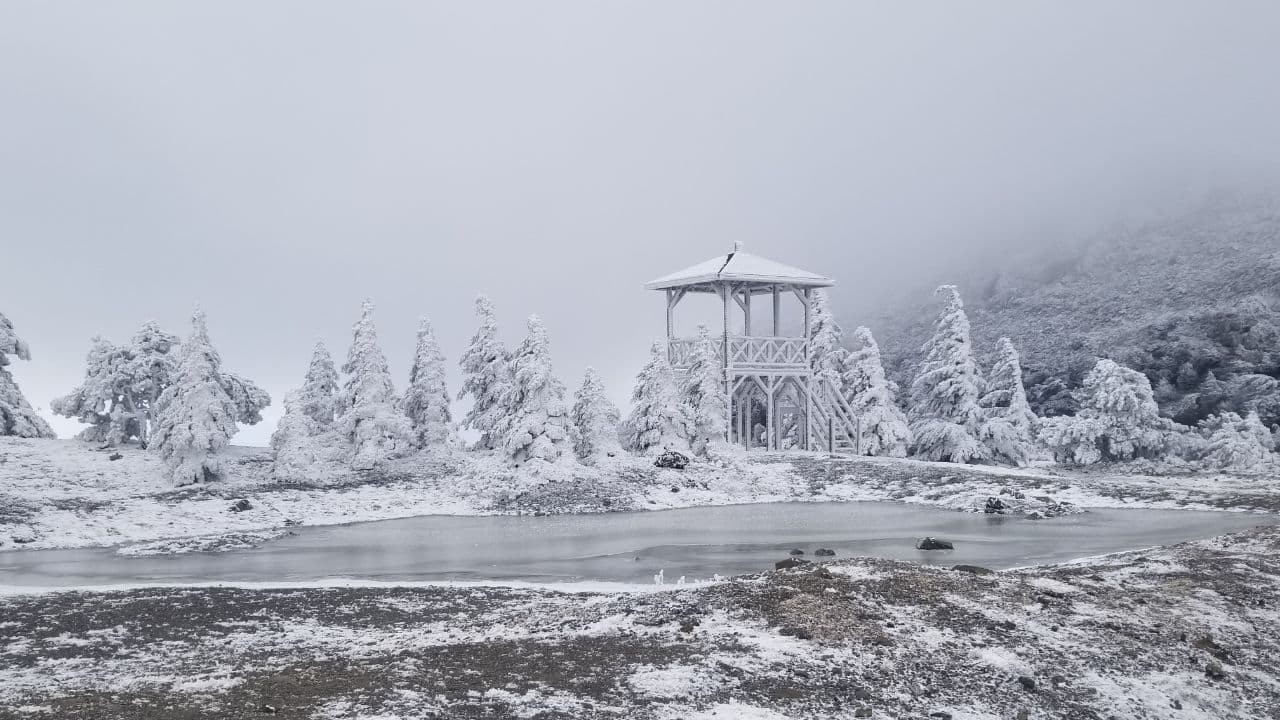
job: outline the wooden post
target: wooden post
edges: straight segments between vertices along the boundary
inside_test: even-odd
[[[774,337],[781,337],[780,314],[780,291],[778,286],[774,285],[772,289],[773,332]]]
[[[752,323],[751,302],[752,298],[750,288],[743,289],[743,301],[742,305],[744,313],[744,337],[751,337],[752,333]]]
[[[775,439],[774,435],[775,431],[774,422],[774,376],[768,376],[766,387],[766,409],[765,450],[771,450],[776,449],[773,447]]]
[[[726,442],[731,441],[732,428],[734,417],[734,407],[733,386],[734,378],[729,366],[729,355],[730,287],[727,283],[717,289],[722,299],[723,309],[722,348],[722,367],[725,383],[727,400],[726,405]]]
[[[828,438],[828,452],[834,454],[834,422],[832,418],[828,416],[827,440]]]

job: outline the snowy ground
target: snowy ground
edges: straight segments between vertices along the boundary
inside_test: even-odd
[[[453,586],[373,586],[262,589],[193,587],[0,596],[0,717],[67,718],[437,718],[585,718],[798,720],[802,718],[1198,718],[1210,720],[1280,717],[1280,528],[1266,528],[1221,538],[1054,567],[984,574],[871,559],[841,561],[662,592],[563,592],[545,588]]]
[[[261,448],[231,448],[230,478],[217,484],[175,488],[162,478],[154,456],[132,447],[106,452],[76,440],[35,440],[0,437],[0,549],[133,545],[125,553],[174,552],[240,547],[267,541],[281,528],[299,524],[332,524],[430,514],[609,512],[738,503],[801,500],[895,500],[978,512],[994,496],[1015,513],[1053,515],[1089,507],[1141,507],[1280,511],[1280,485],[1271,476],[1128,476],[1100,473],[1069,473],[1050,468],[1012,470],[886,459],[828,457],[811,454],[737,454],[714,464],[700,463],[683,471],[655,469],[647,458],[625,457],[593,469],[569,462],[536,472],[511,470],[498,458],[458,452],[405,459],[377,472],[358,475],[334,472],[305,484],[282,485],[270,478],[268,454]],[[247,510],[232,507],[246,499]]]

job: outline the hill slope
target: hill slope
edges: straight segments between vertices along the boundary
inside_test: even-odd
[[[990,352],[999,336],[1011,336],[1023,356],[1026,379],[1033,404],[1041,414],[1063,414],[1075,410],[1069,392],[1099,357],[1107,357],[1144,372],[1152,381],[1165,414],[1190,424],[1213,412],[1258,410],[1269,425],[1280,421],[1280,202],[1223,202],[1179,217],[1123,230],[1031,259],[1009,261],[1005,267],[982,269],[958,280],[969,308],[975,339],[981,353]],[[918,362],[919,348],[931,332],[937,303],[908,304],[876,324],[893,376],[906,387]]]

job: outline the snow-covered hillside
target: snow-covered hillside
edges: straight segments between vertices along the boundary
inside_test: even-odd
[[[1269,426],[1280,421],[1280,241],[1280,202],[1223,201],[1187,214],[1115,231],[1083,243],[959,272],[961,277],[937,278],[961,285],[979,352],[990,357],[1000,337],[1009,336],[1022,354],[1032,405],[1044,415],[1074,412],[1069,392],[1101,356],[1146,373],[1166,414],[1190,425],[1219,409],[1242,413],[1255,408]],[[920,348],[931,332],[937,305],[923,292],[912,301],[895,305],[892,313],[873,322],[892,374],[901,383],[909,382],[920,359]]]

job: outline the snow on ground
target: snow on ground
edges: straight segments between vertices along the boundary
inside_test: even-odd
[[[230,447],[228,478],[218,483],[174,488],[163,478],[155,456],[132,446],[104,451],[77,440],[0,438],[0,549],[131,545],[122,552],[138,554],[233,549],[268,541],[279,529],[295,525],[324,525],[435,514],[454,515],[630,511],[755,502],[881,500],[929,504],[958,510],[978,511],[994,496],[1011,512],[1037,517],[1078,511],[1081,507],[1138,507],[1249,510],[1280,510],[1280,489],[1269,477],[1193,476],[1152,477],[1063,472],[1053,468],[1015,469],[965,466],[894,459],[834,457],[811,453],[748,453],[730,450],[713,462],[696,463],[682,471],[655,468],[649,458],[630,456],[606,459],[596,468],[569,461],[553,464],[532,463],[517,471],[492,455],[451,451],[406,458],[365,474],[330,468],[306,483],[281,484],[272,478],[266,449]]]
[[[125,716],[142,720],[203,716],[230,718],[417,718],[436,717],[798,720],[802,718],[999,718],[1104,717],[1239,720],[1280,716],[1280,528],[1269,527],[1218,538],[1066,565],[984,575],[877,559],[846,560],[657,593],[561,592],[545,588],[454,585],[250,588],[166,588],[0,596],[0,716],[42,712],[62,720]]]

